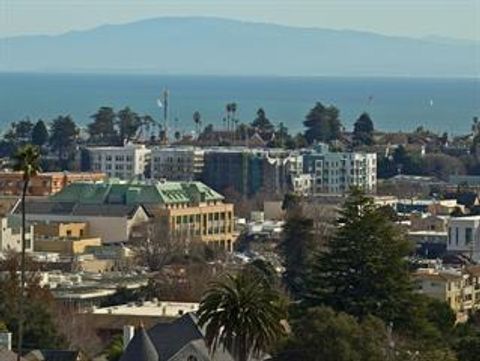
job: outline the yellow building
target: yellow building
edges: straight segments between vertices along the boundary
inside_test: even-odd
[[[480,299],[476,299],[475,292],[478,278],[474,279],[467,272],[448,270],[421,269],[414,274],[414,278],[418,292],[439,300],[446,302],[457,315],[457,321],[462,322],[466,321],[470,313],[477,309]]]
[[[101,237],[88,237],[88,224],[83,222],[72,222],[68,223],[58,222],[49,222],[47,223],[36,223],[34,229],[35,235],[34,250],[38,252],[50,252],[59,253],[63,255],[73,255],[85,253],[88,247],[101,246],[102,242]]]

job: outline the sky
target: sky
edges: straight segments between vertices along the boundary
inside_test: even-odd
[[[166,16],[211,16],[298,26],[371,31],[383,34],[415,37],[436,36],[480,40],[480,0],[188,0],[0,0],[0,37],[5,37],[28,34],[57,34],[72,30],[82,30],[105,24],[124,23],[147,18]]]

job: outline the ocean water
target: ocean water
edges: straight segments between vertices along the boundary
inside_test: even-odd
[[[88,124],[90,116],[101,106],[112,106],[118,110],[127,105],[140,114],[147,113],[159,120],[163,118],[156,102],[165,87],[170,91],[170,127],[185,132],[193,131],[192,113],[197,110],[201,113],[204,125],[210,123],[221,127],[225,104],[234,101],[239,105],[237,115],[241,122],[252,122],[258,108],[263,107],[271,121],[277,124],[282,121],[292,132],[303,131],[303,118],[316,101],[336,105],[340,109],[342,122],[349,129],[361,112],[366,111],[370,113],[377,129],[389,131],[412,130],[421,125],[432,130],[458,135],[469,131],[473,116],[480,116],[480,79],[414,79],[392,78],[347,78],[245,77],[183,76],[159,76],[155,75],[9,74],[0,74],[0,130],[4,130],[10,122],[25,118],[49,120],[60,114],[71,114],[79,125]]]

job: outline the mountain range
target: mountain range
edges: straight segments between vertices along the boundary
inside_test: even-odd
[[[53,36],[41,35],[0,38],[0,72],[63,72],[184,74],[189,75],[240,75],[337,76],[397,76],[420,77],[478,77],[480,73],[480,42],[444,38],[431,36],[420,39],[346,30],[334,30],[315,28],[305,28],[213,18],[193,17],[164,17],[117,25],[105,25],[85,31],[75,31]]]

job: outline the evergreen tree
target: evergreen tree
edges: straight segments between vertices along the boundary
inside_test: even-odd
[[[284,282],[287,288],[294,299],[298,299],[301,295],[305,293],[305,280],[307,276],[307,272],[314,250],[313,220],[304,216],[296,200],[286,197],[284,201],[284,206],[287,211],[287,220],[284,226],[282,240],[279,246],[280,253],[283,259],[283,263],[285,270],[283,277]]]
[[[328,142],[339,138],[341,130],[341,122],[339,118],[339,110],[334,106],[325,106],[321,103],[317,102],[307,115],[303,125],[308,129],[305,132],[305,136],[309,144],[311,144],[316,141],[323,142]]]
[[[410,244],[392,221],[374,206],[373,201],[355,188],[346,201],[340,214],[337,233],[327,242],[327,250],[320,253],[313,264],[307,287],[306,304],[315,305],[325,305],[361,318],[371,314],[396,325],[404,322],[413,295],[406,258],[410,251]]]
[[[353,138],[355,144],[360,145],[369,145],[373,144],[373,134],[374,128],[373,123],[368,113],[363,112],[360,116],[356,121],[354,125]]]
[[[278,353],[272,360],[279,361],[301,360],[306,361],[380,361],[389,360],[386,356],[388,351],[388,332],[382,321],[374,317],[368,317],[364,320],[359,321],[350,315],[343,313],[336,314],[332,309],[325,307],[316,307],[308,310],[300,319],[294,319],[291,325],[293,331],[285,342],[281,345]]]
[[[36,146],[41,147],[47,143],[49,136],[48,131],[45,124],[42,120],[38,120],[38,121],[35,125],[32,131],[32,143]]]
[[[256,128],[262,136],[271,134],[274,130],[274,126],[273,125],[268,118],[267,119],[266,113],[263,108],[259,108],[257,112],[257,116],[251,124],[251,127]]]
[[[115,127],[116,115],[112,107],[101,107],[95,114],[91,116],[93,122],[88,125],[88,131],[90,135],[90,140],[97,143],[110,144],[114,144],[118,136]]]
[[[117,122],[119,131],[120,142],[122,145],[132,139],[136,134],[142,123],[141,117],[136,113],[132,111],[128,106],[118,112],[117,116],[118,120]]]
[[[59,160],[62,162],[70,159],[73,155],[75,150],[76,142],[78,134],[78,129],[73,119],[69,116],[60,116],[53,120],[51,127],[50,145],[53,150],[58,152]]]

